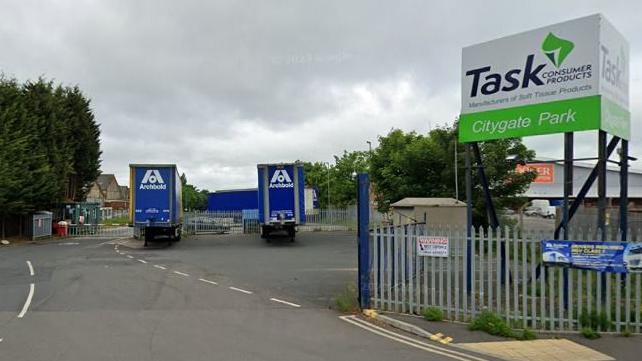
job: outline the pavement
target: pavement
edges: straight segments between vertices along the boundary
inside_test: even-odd
[[[590,340],[574,333],[557,333],[543,332],[537,333],[539,339],[531,341],[519,341],[491,335],[478,331],[470,331],[467,324],[455,322],[429,322],[418,316],[392,313],[382,313],[386,316],[417,327],[426,332],[433,334],[440,334],[442,339],[447,337],[452,338],[451,345],[458,348],[477,352],[484,355],[491,356],[504,360],[540,360],[583,361],[622,360],[629,361],[640,360],[640,351],[642,351],[642,336],[637,335],[629,337],[613,334],[604,333],[600,339]]]
[[[296,243],[277,241],[267,244],[257,236],[225,235],[188,238],[168,248],[160,244],[142,250],[135,242],[120,239],[78,239],[0,247],[0,360],[79,360],[367,360],[494,360],[477,356],[475,352],[424,344],[422,340],[372,325],[357,316],[343,315],[331,309],[332,298],[356,277],[356,251],[354,234],[311,232],[300,234]]]

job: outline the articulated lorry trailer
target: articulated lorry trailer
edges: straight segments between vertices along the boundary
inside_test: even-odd
[[[180,241],[183,221],[182,184],[175,164],[130,164],[130,206],[129,210],[130,222],[134,228],[134,238],[144,238],[145,246],[150,242],[162,236],[170,245],[172,241]]]
[[[261,229],[261,237],[269,241],[272,234],[284,231],[291,241],[294,241],[298,225],[305,224],[304,176],[303,163],[281,163],[279,164],[261,164],[257,165],[258,173],[258,205],[259,221]]]

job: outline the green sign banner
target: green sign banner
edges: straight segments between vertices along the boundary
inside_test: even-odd
[[[598,129],[600,125],[600,95],[587,97],[530,105],[486,111],[476,113],[462,114],[459,121],[459,141],[464,142],[479,141],[508,138]]]

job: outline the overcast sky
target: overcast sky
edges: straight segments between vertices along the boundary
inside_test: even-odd
[[[102,132],[103,173],[115,173],[120,183],[127,184],[129,163],[176,163],[193,184],[210,190],[256,186],[255,164],[298,160],[327,161],[344,150],[367,150],[367,143],[395,128],[422,132],[452,122],[459,113],[461,47],[598,12],[603,13],[628,40],[631,48],[630,85],[633,155],[642,156],[642,20],[642,1],[419,1],[415,2],[329,1],[128,1],[51,1],[21,0],[3,1],[0,13],[0,71],[23,81],[41,76],[70,85],[78,85],[90,99]],[[562,157],[562,135],[526,138],[527,144],[541,156]],[[596,136],[582,135],[576,138],[577,156],[596,156]]]

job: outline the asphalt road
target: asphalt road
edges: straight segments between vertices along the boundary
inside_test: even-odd
[[[115,245],[116,241],[89,239],[0,247],[0,360],[111,360],[429,360],[471,359],[458,354],[454,354],[357,323],[354,319],[346,320],[329,308],[332,297],[356,278],[356,255],[354,235],[335,233],[302,233],[296,243],[276,242],[268,244],[253,236],[212,236],[187,239],[169,248],[141,249]]]

